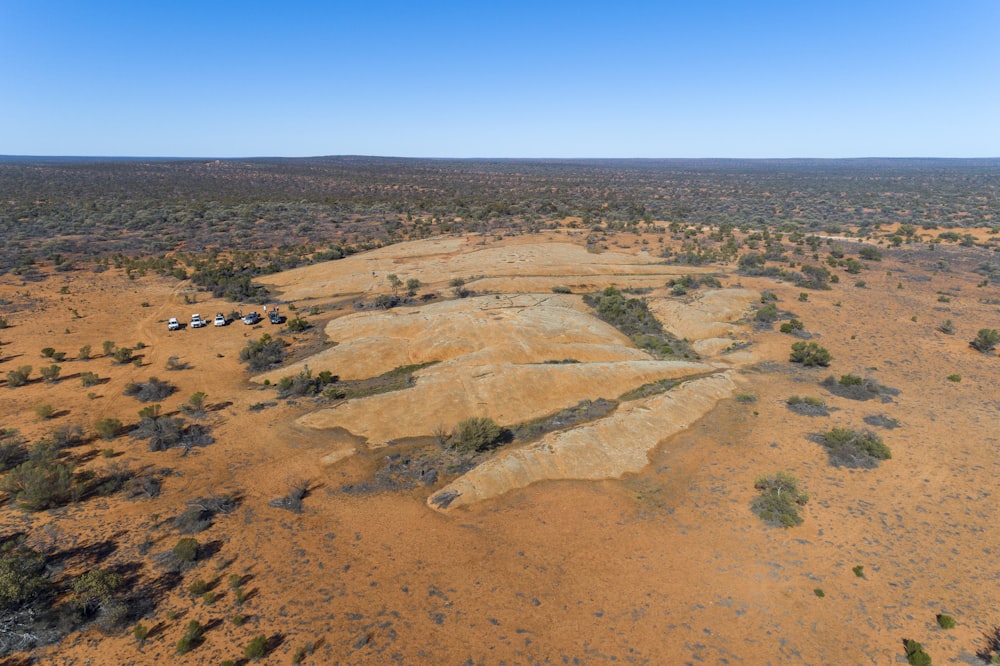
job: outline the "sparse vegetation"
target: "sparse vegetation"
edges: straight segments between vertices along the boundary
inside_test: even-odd
[[[636,346],[660,357],[691,355],[685,344],[675,338],[665,331],[660,323],[649,310],[646,301],[641,298],[626,298],[622,292],[614,287],[608,287],[604,291],[585,295],[583,300],[596,310],[598,317],[616,328],[631,339]]]
[[[176,643],[176,652],[181,655],[186,654],[197,647],[203,642],[204,628],[197,620],[191,620],[187,626],[184,634],[180,640]]]
[[[772,525],[784,527],[790,527],[801,524],[803,520],[799,514],[799,508],[808,502],[808,494],[798,489],[798,481],[794,475],[781,471],[772,474],[758,477],[753,485],[761,494],[754,499],[751,505],[752,510],[765,522]]]
[[[176,391],[176,387],[155,377],[150,377],[147,382],[129,382],[126,386],[123,392],[124,395],[133,397],[142,402],[156,402],[161,401],[171,395]]]
[[[829,412],[825,401],[817,397],[809,396],[801,397],[797,395],[793,395],[786,399],[786,405],[794,412],[798,414],[810,416],[827,416]]]
[[[943,614],[939,614],[936,616],[936,620],[940,628],[947,630],[955,627],[956,623],[953,617],[949,615]]]
[[[259,661],[267,655],[268,651],[268,644],[267,637],[263,635],[256,635],[249,643],[244,650],[244,654],[247,659],[254,661]]]
[[[877,434],[871,431],[860,432],[839,426],[819,436],[820,443],[827,449],[832,465],[856,468],[869,468],[876,467],[880,461],[891,459],[891,452],[889,448]]]
[[[7,375],[7,385],[10,387],[18,387],[27,384],[32,368],[30,365],[26,365],[18,368],[18,369],[9,371]]]

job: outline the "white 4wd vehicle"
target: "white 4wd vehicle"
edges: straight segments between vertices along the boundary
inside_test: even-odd
[[[208,321],[201,318],[200,314],[193,314],[191,317],[190,327],[195,328],[205,327],[208,323]]]
[[[224,314],[222,313],[217,313],[214,318],[214,326],[218,327],[221,326],[226,326],[228,322]]]
[[[180,323],[176,318],[172,317],[168,319],[168,330],[172,331],[175,330],[179,330],[181,327]]]

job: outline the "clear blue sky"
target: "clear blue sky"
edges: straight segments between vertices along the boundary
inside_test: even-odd
[[[725,157],[1000,156],[1000,0],[692,1],[545,2],[293,1],[0,0],[0,154],[237,157],[359,154],[440,157]]]

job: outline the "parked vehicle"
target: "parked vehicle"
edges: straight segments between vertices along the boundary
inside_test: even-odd
[[[279,314],[276,308],[268,312],[268,317],[271,324],[280,324],[284,322],[285,318]]]
[[[225,326],[229,323],[227,319],[223,313],[216,313],[214,320],[214,326],[218,327],[221,326]]]
[[[177,318],[172,317],[168,319],[168,330],[172,331],[175,330],[179,330],[181,327],[181,325]]]
[[[255,311],[249,313],[242,318],[242,322],[247,325],[252,325],[258,323],[262,320],[261,316]]]
[[[190,327],[195,328],[205,327],[208,323],[208,321],[202,318],[200,314],[193,314],[191,317]]]

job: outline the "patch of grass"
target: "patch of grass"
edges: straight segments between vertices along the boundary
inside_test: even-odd
[[[547,433],[574,426],[601,418],[613,412],[616,409],[618,402],[599,398],[593,401],[587,400],[580,401],[576,406],[564,409],[552,415],[514,426],[511,429],[512,437],[520,441],[526,441],[537,438]]]
[[[797,395],[793,395],[786,399],[786,405],[794,412],[801,415],[814,416],[825,416],[829,414],[826,402],[819,398],[810,396],[801,397]]]
[[[679,384],[678,380],[670,379],[664,379],[644,384],[637,388],[627,392],[619,397],[619,401],[628,401],[640,399],[667,392]]]
[[[959,374],[952,374],[947,376],[947,379],[952,382],[961,382],[962,378],[963,377]]]
[[[430,361],[425,363],[401,366],[375,377],[359,380],[339,381],[325,389],[323,393],[327,397],[333,399],[353,399],[400,390],[414,386],[416,383],[415,372],[438,363],[438,361]]]
[[[752,403],[756,402],[757,398],[755,394],[749,393],[740,393],[735,396],[735,401],[742,403]]]
[[[864,568],[863,565],[857,565],[851,569],[857,578],[865,578],[866,576],[864,572]]]
[[[825,596],[825,591],[820,588],[815,588],[813,591],[816,597],[820,598],[824,598]]]
[[[751,508],[763,521],[774,526],[790,527],[800,524],[804,521],[799,514],[798,509],[808,503],[809,495],[798,488],[798,480],[792,475],[782,471],[772,474],[758,477],[755,481],[754,486],[761,494],[752,501]]]
[[[900,422],[896,419],[883,414],[879,414],[866,416],[862,419],[866,424],[875,427],[880,427],[886,429],[894,429],[900,427]]]

